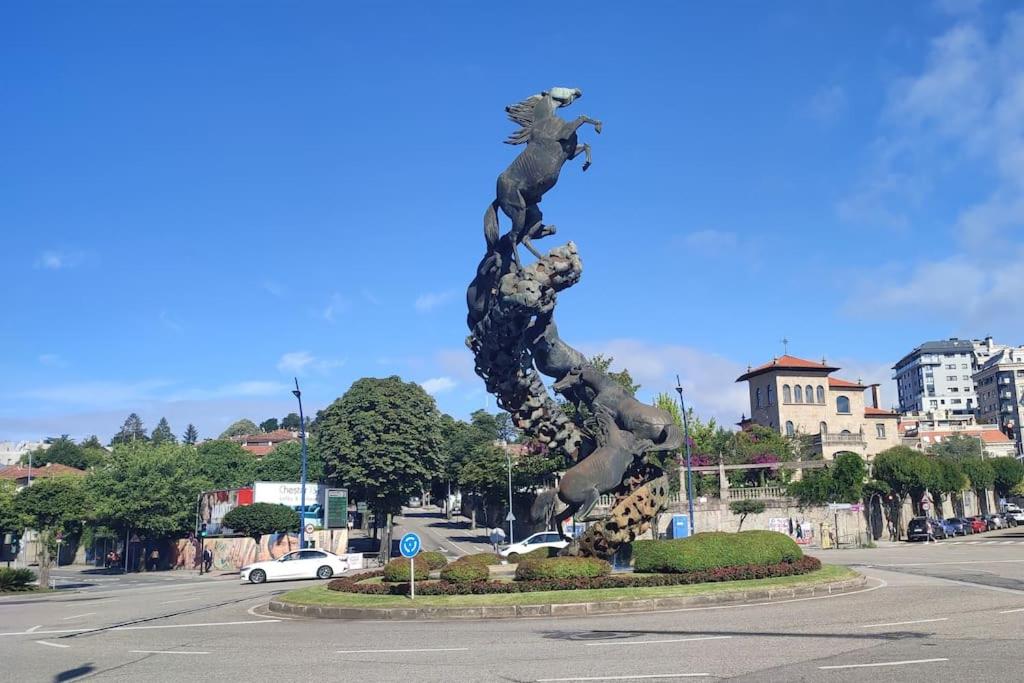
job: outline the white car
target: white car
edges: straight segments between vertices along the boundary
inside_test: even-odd
[[[275,560],[264,561],[245,566],[240,571],[241,582],[259,584],[268,581],[317,578],[327,579],[348,569],[347,562],[335,554],[321,550],[307,549],[289,553]]]
[[[507,558],[513,554],[522,555],[540,548],[552,548],[561,549],[567,546],[568,542],[562,538],[559,533],[552,531],[546,531],[533,534],[520,542],[508,545],[499,550],[499,555]]]

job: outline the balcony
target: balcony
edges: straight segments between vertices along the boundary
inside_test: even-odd
[[[814,438],[814,445],[818,447],[855,447],[866,448],[867,444],[863,434],[820,434]]]

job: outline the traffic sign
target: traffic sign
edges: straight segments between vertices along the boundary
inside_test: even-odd
[[[418,554],[421,548],[421,542],[419,536],[416,534],[411,532],[404,534],[400,541],[400,551],[403,557],[412,558]]]
[[[516,517],[511,510],[506,514],[505,521],[516,521]]]
[[[314,532],[315,528],[313,524],[308,522],[305,526],[305,531],[307,534],[311,534]]]

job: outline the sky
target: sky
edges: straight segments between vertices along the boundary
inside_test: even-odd
[[[561,114],[603,120],[602,135],[584,126],[579,137],[593,146],[592,168],[570,161],[542,207],[559,232],[537,243],[546,250],[573,239],[585,263],[582,281],[558,299],[562,338],[585,352],[610,354],[639,381],[643,400],[673,388],[677,373],[696,412],[732,425],[749,406],[739,374],[784,352],[841,366],[840,377],[883,383],[883,405],[896,402],[890,367],[924,340],[993,335],[998,342],[1024,344],[1024,13],[1015,2],[935,2],[650,3],[306,2],[0,3],[0,440],[112,434],[133,410],[152,428],[163,415],[179,435],[190,421],[210,437],[238,418],[280,417],[296,408],[289,384],[298,376],[308,413],[327,406],[360,377],[393,375],[423,384],[444,411],[460,418],[479,408],[493,409],[465,347],[465,290],[483,253],[482,218],[498,175],[521,150],[501,143],[514,128],[503,107],[552,86],[579,87],[585,95]]]

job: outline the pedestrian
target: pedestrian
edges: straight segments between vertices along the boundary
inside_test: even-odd
[[[159,566],[159,553],[158,549],[154,548],[150,554],[150,564],[149,571],[156,571]]]
[[[801,520],[796,523],[795,528],[795,533],[797,541],[803,540],[804,536],[803,535],[803,521]]]
[[[204,571],[208,574],[210,571],[212,566],[213,558],[211,550],[208,548],[204,548],[203,555],[203,559]]]
[[[501,527],[494,527],[489,533],[489,539],[496,555],[499,551],[499,547],[504,541],[506,537],[505,533]]]
[[[926,539],[926,543],[937,543],[934,534],[934,528],[932,520],[926,520],[926,531],[927,535]]]

